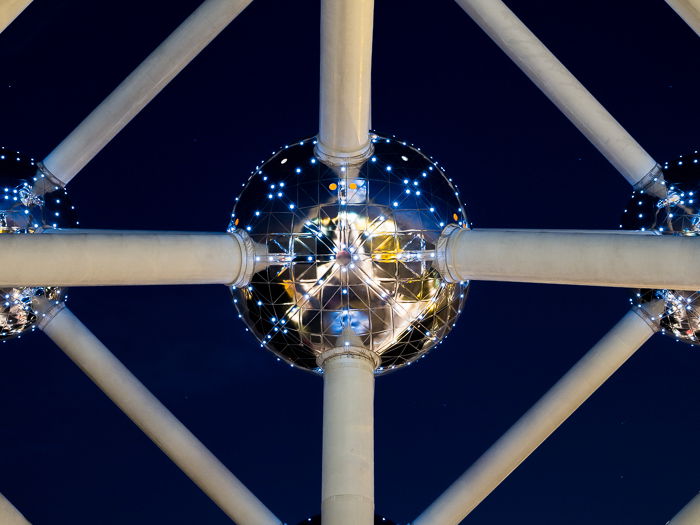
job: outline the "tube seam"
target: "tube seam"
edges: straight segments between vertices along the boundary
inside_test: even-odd
[[[364,348],[353,346],[346,346],[344,347],[337,347],[323,353],[317,357],[317,365],[322,368],[325,362],[331,359],[342,356],[361,359],[368,359],[372,364],[374,370],[380,365],[380,358],[376,353]]]
[[[460,282],[462,280],[450,270],[451,266],[448,261],[450,248],[450,240],[457,232],[464,229],[454,224],[448,224],[443,230],[436,244],[435,257],[433,265],[437,270],[445,281],[452,283]]]
[[[374,147],[370,140],[365,147],[358,151],[350,152],[346,153],[337,151],[332,153],[325,150],[321,142],[320,138],[317,137],[317,143],[314,149],[314,154],[322,163],[333,166],[358,166],[362,164],[374,154]],[[368,138],[369,141],[369,133]]]

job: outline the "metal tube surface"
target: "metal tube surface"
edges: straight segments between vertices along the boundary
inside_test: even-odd
[[[700,36],[700,0],[665,0],[681,18],[695,31],[698,36]]]
[[[31,4],[32,0],[3,0],[0,4],[0,33],[6,29],[14,20],[18,16],[19,16],[26,7]]]
[[[30,525],[30,523],[12,504],[9,500],[7,500],[0,492],[0,524],[5,525]]]
[[[147,390],[148,389],[66,308],[60,308],[58,312],[49,310],[48,315],[40,321],[39,326],[142,431],[235,522],[244,525],[261,525],[281,523],[179,420]]]
[[[369,136],[373,13],[375,0],[321,0],[321,63],[320,86],[320,118],[317,150],[322,156],[340,158],[360,157],[369,150]]]
[[[693,237],[662,235],[623,234],[617,232],[579,233],[571,232],[512,230],[475,230],[455,229],[449,233],[444,248],[438,251],[438,267],[446,278],[453,281],[478,280],[562,284],[660,289],[700,290],[700,239]]]
[[[349,355],[340,353],[325,360],[322,365],[324,372],[322,486],[322,521],[324,525],[372,525],[374,521],[374,442],[373,435],[374,361],[363,355]]]
[[[65,139],[43,160],[42,164],[57,184],[65,185],[127,124],[245,8],[253,0],[206,0],[161,44]]]
[[[667,525],[700,525],[700,494],[697,494]]]
[[[521,69],[633,186],[638,183],[656,167],[657,163],[604,108],[592,95],[515,15],[501,0],[455,0],[467,13]]]
[[[98,231],[92,233],[8,235],[0,235],[0,286],[48,286],[140,285],[173,284],[244,283],[250,268],[250,249],[237,235],[222,233],[168,233],[160,232],[102,233]]]
[[[425,511],[414,521],[412,525],[453,525],[459,523],[586,400],[631,356],[655,333],[656,329],[651,321],[635,309],[629,312],[566,374],[487,451]]]

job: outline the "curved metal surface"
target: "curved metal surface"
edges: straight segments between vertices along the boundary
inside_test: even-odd
[[[468,283],[448,283],[433,266],[436,245],[443,229],[449,224],[464,228],[469,225],[457,191],[437,164],[414,147],[394,139],[372,135],[374,154],[361,165],[326,166],[314,152],[314,138],[286,146],[254,171],[236,203],[229,231],[246,231],[254,242],[267,246],[267,268],[256,273],[247,287],[233,288],[234,300],[242,317],[259,341],[282,359],[301,368],[319,371],[317,357],[335,346],[344,328],[349,327],[365,347],[381,357],[378,374],[415,361],[446,336],[461,310]]]

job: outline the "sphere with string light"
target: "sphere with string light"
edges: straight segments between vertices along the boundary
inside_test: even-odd
[[[74,207],[69,199],[65,189],[49,184],[38,170],[34,159],[20,153],[3,147],[0,151],[0,234],[11,235],[40,233],[48,229],[71,228],[78,225]],[[35,328],[37,317],[35,309],[35,299],[40,298],[54,302],[63,300],[64,291],[57,287],[17,287],[0,289],[0,340],[5,341]]]
[[[620,227],[624,229],[646,231],[664,235],[700,236],[700,154],[696,151],[663,164],[663,186],[666,191],[651,193],[642,189],[634,192],[624,211]],[[666,290],[643,290],[634,290],[631,300],[633,304],[642,305],[652,300],[659,299],[664,301],[665,308],[661,318],[661,332],[683,342],[700,346],[700,291]]]
[[[291,365],[320,372],[316,358],[350,338],[353,344],[376,353],[379,374],[414,362],[444,338],[455,323],[467,294],[468,283],[449,283],[443,278],[434,266],[437,242],[445,227],[469,228],[467,218],[457,190],[438,164],[415,147],[393,138],[372,135],[372,150],[361,162],[332,164],[315,153],[315,138],[287,145],[254,170],[236,201],[229,229],[246,231],[253,241],[266,248],[266,268],[254,274],[249,285],[232,290],[239,315],[262,344]]]

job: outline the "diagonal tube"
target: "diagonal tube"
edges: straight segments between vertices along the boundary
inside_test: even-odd
[[[40,169],[54,184],[64,186],[127,124],[239,14],[253,0],[206,0],[157,48],[65,139],[41,162]]]
[[[424,512],[414,521],[412,525],[455,525],[463,519],[484,499],[619,368],[658,330],[658,316],[664,306],[661,302],[649,303],[649,310],[635,308],[629,312],[566,374],[490,448]]]
[[[637,288],[687,290],[700,290],[700,238],[683,236],[657,235],[651,232],[594,232],[519,230],[471,230],[452,228],[445,231],[439,242],[435,264],[445,279],[452,281],[477,280],[583,285]]]
[[[91,232],[82,229],[82,233],[61,233],[0,236],[0,286],[75,286],[185,284],[229,284],[238,286],[247,284],[256,266],[256,260],[261,258],[257,251],[262,249],[243,232],[223,233],[114,232],[96,230]]]
[[[695,32],[700,37],[700,0],[666,0],[666,2]]]
[[[521,69],[633,186],[646,186],[661,175],[655,160],[651,157],[544,45],[515,15],[501,0],[455,0],[463,9]]]
[[[696,525],[700,524],[700,494],[697,494],[667,525]]]
[[[10,501],[5,498],[1,493],[0,496],[0,524],[5,525],[31,525],[22,514],[14,507]]]
[[[32,0],[3,0],[0,4],[0,33],[2,33],[14,20],[17,17],[21,14],[23,10],[31,4]]]
[[[320,157],[333,163],[346,162],[353,163],[364,157],[370,149],[369,134],[373,16],[374,0],[321,0],[320,116],[317,152]]]
[[[44,315],[38,325],[142,431],[235,522],[244,525],[277,525],[282,523],[161,403],[146,388],[73,314],[62,305],[44,305]]]

